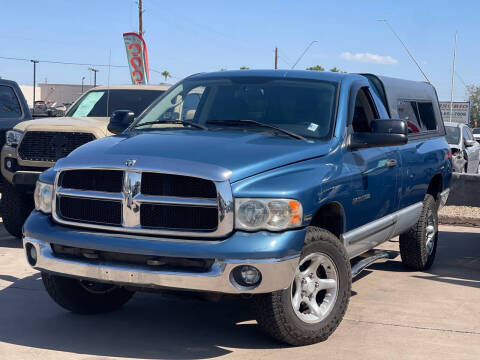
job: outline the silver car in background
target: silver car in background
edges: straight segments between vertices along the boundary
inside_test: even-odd
[[[480,143],[480,127],[475,127],[477,128],[473,128],[472,131],[473,135],[475,140]]]
[[[480,153],[480,144],[475,139],[470,128],[465,124],[450,122],[445,122],[446,139],[450,146],[452,151],[452,158],[454,170],[455,172],[466,173],[479,173]]]

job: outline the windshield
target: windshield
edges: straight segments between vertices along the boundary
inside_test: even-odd
[[[109,117],[115,110],[132,110],[136,117],[157,98],[165,91],[160,90],[122,89],[109,90],[109,95],[106,90],[96,90],[87,92],[67,113],[66,116],[71,117]],[[107,97],[108,99],[108,108],[107,105]]]
[[[245,131],[269,132],[276,131],[266,126],[275,126],[281,129],[309,138],[326,140],[331,137],[334,121],[338,83],[322,81],[311,81],[288,79],[278,79],[254,77],[234,77],[230,78],[194,80],[185,80],[174,88],[137,121],[134,127],[141,131],[178,127],[183,128],[189,126],[184,121],[206,126],[209,130],[234,129]],[[250,122],[238,121],[240,120],[250,120]],[[253,122],[264,124],[264,127]]]
[[[459,127],[445,126],[446,134],[446,139],[449,144],[457,145],[460,141],[460,129]]]
[[[473,130],[473,134],[480,134],[480,128],[474,128]]]

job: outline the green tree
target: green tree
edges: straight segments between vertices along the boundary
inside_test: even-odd
[[[250,68],[244,65],[240,67],[240,70],[247,70]]]
[[[309,67],[305,70],[320,71],[325,71],[325,68],[320,65],[316,65],[314,66]]]
[[[468,85],[467,88],[467,93],[471,108],[470,111],[470,126],[473,127],[475,126],[475,122],[476,120],[479,124],[480,122],[480,86],[472,85]]]
[[[161,73],[162,77],[163,75],[165,79],[165,83],[170,76],[171,78],[171,73],[170,75],[169,71],[165,70]]]
[[[219,71],[224,72],[222,71],[227,71],[227,69],[222,67],[222,69],[221,67]]]
[[[336,68],[338,67],[334,67],[332,68],[328,71],[333,72],[337,72],[337,73],[341,72],[340,69]]]

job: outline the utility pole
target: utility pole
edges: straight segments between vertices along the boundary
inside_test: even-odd
[[[36,64],[40,62],[37,60],[30,60],[33,64],[33,102],[32,113],[32,117],[33,117],[35,109],[35,105],[36,87]]]
[[[275,62],[274,60],[275,67],[273,68],[278,69],[278,47],[275,47]]]
[[[83,95],[84,89],[84,83],[85,77],[83,76],[81,80],[81,92]]]
[[[92,71],[94,74],[94,87],[96,87],[96,73],[100,71],[101,70],[96,69],[92,67],[89,67],[88,70]]]
[[[143,13],[142,0],[138,0],[139,19],[139,35],[143,37],[143,21],[142,17]]]
[[[450,112],[449,121],[452,122],[453,108],[454,85],[455,75],[456,55],[457,39],[458,33],[458,29],[455,33],[454,47],[453,60],[452,72],[451,89],[450,108]]]

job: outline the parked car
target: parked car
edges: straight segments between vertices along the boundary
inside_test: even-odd
[[[35,192],[35,209],[24,224],[24,246],[29,264],[41,272],[44,285],[51,298],[64,308],[77,313],[100,313],[117,309],[130,300],[134,292],[153,288],[251,295],[259,325],[268,334],[291,345],[304,345],[326,340],[341,322],[349,303],[352,274],[389,253],[372,252],[374,247],[399,234],[401,260],[408,269],[427,270],[434,261],[438,240],[438,209],[448,197],[451,174],[451,159],[435,90],[430,84],[375,76],[307,71],[245,71],[196,74],[175,85],[132,124],[129,111],[119,111],[112,116],[109,128],[120,134],[92,142],[74,151],[40,176]],[[398,118],[410,111],[415,106],[418,132],[409,134],[406,121]],[[193,93],[201,95],[195,107],[183,113],[183,103]]]
[[[475,140],[470,128],[466,124],[451,122],[445,122],[446,139],[450,146],[452,153],[453,169],[455,172],[466,173],[479,173],[480,155],[480,144]]]
[[[4,79],[0,79],[0,146],[4,146],[5,140],[6,132],[11,129],[20,122],[27,120],[31,120],[32,118],[29,108],[22,92],[16,82]],[[0,192],[3,192],[3,180],[0,176]]]
[[[169,87],[163,86],[127,85],[123,86],[97,87],[88,91],[75,102],[69,109],[65,117],[45,118],[22,122],[15,125],[12,130],[7,132],[6,144],[2,147],[1,158],[1,172],[6,181],[3,193],[4,210],[2,214],[4,226],[9,233],[17,237],[21,237],[23,223],[34,207],[32,194],[38,177],[41,172],[54,165],[57,160],[65,156],[78,147],[92,140],[112,135],[107,129],[109,119],[108,115],[116,110],[128,108],[132,113],[132,118],[138,115]]]
[[[477,128],[473,128],[472,131],[474,139],[478,142],[480,142],[480,128],[476,127]]]

